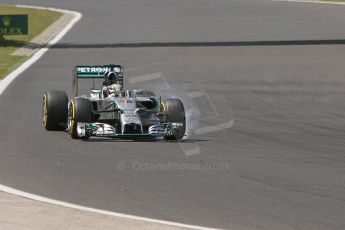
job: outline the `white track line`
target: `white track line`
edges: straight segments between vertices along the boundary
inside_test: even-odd
[[[51,199],[44,197],[28,193],[21,191],[2,185],[0,185],[0,191],[11,194],[37,201],[65,207],[94,213],[121,218],[125,218],[134,220],[147,222],[166,225],[171,226],[184,228],[198,230],[217,230],[217,229],[198,226],[190,225],[179,223],[160,220],[142,217],[113,212],[104,210],[96,209],[78,205],[60,201]]]
[[[214,228],[210,228],[179,223],[147,218],[119,213],[91,208],[69,203],[61,201],[55,200],[40,196],[32,194],[11,188],[0,184],[0,191],[37,201],[65,207],[95,213],[121,218],[125,218],[134,220],[166,225],[190,229],[201,230],[215,230]],[[0,83],[0,96],[11,82],[38,60],[42,57],[44,53],[48,51],[50,47],[57,43],[73,26],[77,22],[82,18],[82,14],[78,12],[59,9],[53,8],[48,8],[35,6],[17,5],[19,7],[31,8],[48,10],[74,14],[74,18],[51,40],[48,42],[47,46],[38,50],[35,54],[16,69],[4,78]]]

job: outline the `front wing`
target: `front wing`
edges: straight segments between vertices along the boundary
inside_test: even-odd
[[[109,137],[113,138],[118,137],[161,137],[173,134],[173,130],[182,126],[183,126],[183,123],[158,123],[153,125],[149,127],[148,131],[146,133],[142,132],[132,133],[123,133],[119,130],[116,130],[115,127],[105,123],[87,123],[77,122],[77,133],[80,138],[85,137],[89,137],[93,136],[100,137]]]

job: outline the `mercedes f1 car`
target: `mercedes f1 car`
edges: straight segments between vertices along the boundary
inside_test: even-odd
[[[69,100],[65,91],[50,91],[43,94],[43,107],[42,112],[44,129],[49,130],[64,130],[68,132],[73,139],[87,139],[92,136],[103,137],[136,137],[140,136],[163,137],[169,140],[178,140],[183,138],[185,134],[186,122],[184,106],[181,100],[177,98],[169,98],[163,99],[157,96],[151,91],[147,91],[139,89],[129,90],[123,90],[123,67],[119,65],[100,65],[96,66],[75,66],[73,70],[73,97]],[[97,88],[94,84],[88,95],[78,95],[78,81],[84,79],[100,79],[104,80],[101,86]]]

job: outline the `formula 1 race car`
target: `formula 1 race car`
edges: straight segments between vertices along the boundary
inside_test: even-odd
[[[42,112],[44,129],[49,130],[64,130],[68,132],[73,139],[87,139],[92,136],[105,137],[136,137],[140,136],[163,137],[168,140],[178,140],[183,138],[185,134],[186,124],[186,120],[184,106],[181,100],[177,98],[169,98],[165,99],[155,96],[154,92],[137,89],[131,90],[123,90],[123,67],[119,65],[112,65],[82,66],[75,66],[73,70],[73,96],[69,101],[66,93],[63,91],[50,91],[43,94],[43,107]],[[93,87],[89,95],[78,96],[78,81],[82,79],[93,79]],[[94,79],[100,79],[104,81],[100,87],[95,87]]]

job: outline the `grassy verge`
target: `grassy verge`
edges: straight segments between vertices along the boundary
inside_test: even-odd
[[[2,79],[10,72],[17,67],[29,57],[25,56],[17,56],[11,55],[14,51],[38,35],[42,32],[56,20],[63,15],[61,13],[45,10],[26,8],[21,8],[13,6],[8,6],[0,5],[0,15],[13,14],[27,14],[29,19],[29,35],[7,36],[3,36],[3,38],[0,38],[0,79]]]

